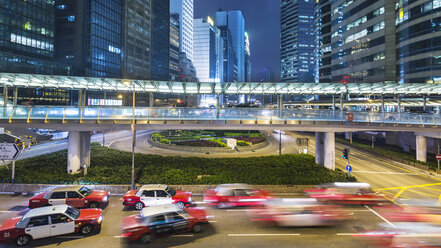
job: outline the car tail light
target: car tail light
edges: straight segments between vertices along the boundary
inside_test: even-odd
[[[124,233],[120,236],[124,237],[128,237],[132,235],[134,233],[131,232],[127,232],[129,233]]]

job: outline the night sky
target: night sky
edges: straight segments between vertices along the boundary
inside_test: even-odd
[[[280,0],[194,0],[194,18],[203,18],[209,16],[215,17],[214,13],[221,9],[225,11],[230,10],[241,10],[245,20],[245,29],[248,33],[250,39],[251,51],[252,81],[256,81],[259,71],[268,66],[274,70],[276,81],[280,78],[280,5]]]

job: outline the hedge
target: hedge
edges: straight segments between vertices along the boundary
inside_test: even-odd
[[[279,184],[288,185],[309,185],[340,181],[348,181],[347,174],[339,169],[332,171],[316,164],[313,156],[303,154],[299,155],[289,155],[241,158],[211,158],[162,156],[136,153],[135,158],[135,168],[136,182],[141,184],[152,183],[175,184],[204,184],[241,183],[271,185]],[[92,143],[91,148],[91,166],[88,170],[88,175],[83,178],[81,174],[71,175],[66,174],[67,160],[67,150],[22,160],[16,162],[16,183],[33,183],[66,184],[74,183],[87,184],[130,184],[131,166],[131,153],[103,147],[97,143]],[[11,171],[3,166],[0,170],[0,182],[10,182]],[[210,175],[202,177],[198,179],[198,175]],[[351,177],[349,181],[355,181],[355,177]]]

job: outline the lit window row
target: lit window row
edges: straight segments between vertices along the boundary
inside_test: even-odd
[[[10,38],[10,40],[11,42],[23,45],[41,49],[49,51],[54,51],[54,45],[47,42],[46,42],[34,39],[28,38],[24,36],[18,35],[11,33]]]

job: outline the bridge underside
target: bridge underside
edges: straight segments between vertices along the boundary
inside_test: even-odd
[[[141,130],[168,130],[172,129],[183,130],[276,130],[296,131],[317,132],[345,132],[368,131],[423,132],[441,132],[441,125],[428,125],[414,124],[392,123],[371,123],[355,122],[351,123],[336,121],[312,121],[290,120],[257,121],[253,120],[201,120],[193,121],[187,120],[183,121],[175,120],[166,120],[162,121],[154,120],[136,120],[136,129]],[[7,120],[0,120],[0,126],[5,127],[37,128],[46,129],[51,129],[61,131],[93,131],[120,130],[131,130],[131,120],[105,121],[88,120],[78,121],[60,120],[41,121],[33,120],[28,123],[26,120],[14,120],[10,122]]]

